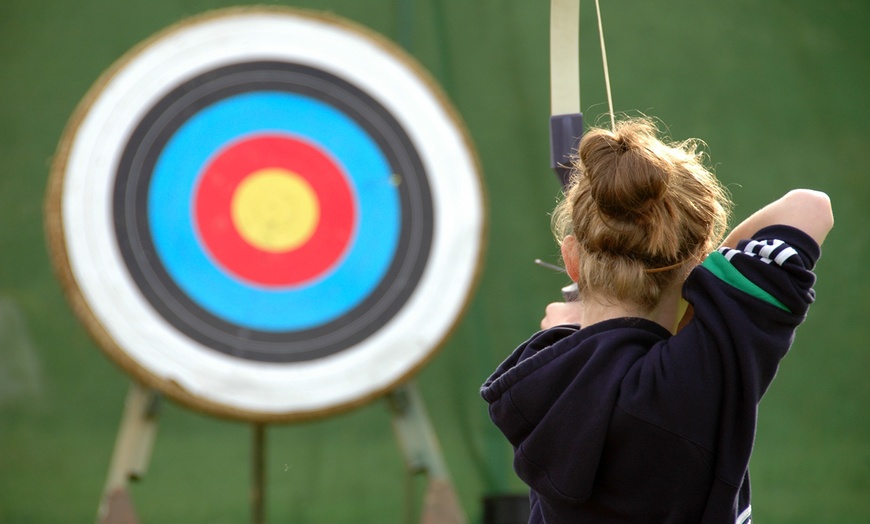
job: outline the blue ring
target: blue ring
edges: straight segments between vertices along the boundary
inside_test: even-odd
[[[309,329],[332,321],[361,303],[376,287],[385,275],[396,252],[401,226],[401,206],[388,161],[373,139],[353,120],[331,106],[313,98],[291,93],[261,91],[246,93],[226,98],[202,110],[185,122],[171,137],[157,160],[148,191],[148,221],[156,251],[167,271],[181,289],[202,308],[229,322],[257,330],[283,332]],[[259,133],[283,133],[316,145],[330,154],[349,176],[348,182],[358,206],[357,227],[349,252],[330,272],[305,285],[279,289],[262,287],[239,279],[224,270],[210,258],[195,230],[193,208],[196,183],[213,156],[229,144]]]

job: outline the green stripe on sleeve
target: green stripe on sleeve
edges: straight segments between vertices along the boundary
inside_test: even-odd
[[[772,295],[754,283],[737,270],[725,257],[724,255],[718,252],[713,252],[706,259],[702,265],[721,280],[730,285],[748,294],[764,301],[786,311],[790,311],[784,304]]]

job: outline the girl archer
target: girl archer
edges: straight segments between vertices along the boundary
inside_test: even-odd
[[[567,523],[588,522],[749,523],[751,518],[748,465],[755,435],[757,407],[814,299],[814,266],[820,255],[820,247],[834,223],[829,199],[824,193],[796,189],[755,213],[723,238],[731,205],[720,183],[705,166],[696,140],[667,144],[649,119],[631,119],[618,122],[612,130],[592,129],[581,141],[567,193],[554,212],[553,224],[567,272],[578,287],[580,300],[548,305],[541,331],[519,346],[480,388],[493,420],[515,449],[514,469],[531,490],[531,523]],[[687,315],[681,305],[681,298],[690,306]]]

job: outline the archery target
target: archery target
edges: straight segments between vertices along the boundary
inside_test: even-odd
[[[198,409],[243,419],[289,419],[322,415],[357,404],[389,390],[425,364],[461,315],[479,267],[485,221],[482,188],[475,156],[459,119],[433,82],[409,57],[375,34],[338,18],[293,10],[252,8],[221,11],[183,22],[158,35],[121,59],[92,89],[68,127],[56,158],[47,203],[48,234],[59,272],[76,311],[109,355],[137,378]]]

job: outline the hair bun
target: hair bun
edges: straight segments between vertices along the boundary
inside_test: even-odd
[[[598,129],[591,131],[582,139],[579,149],[579,158],[583,175],[587,177],[591,195],[601,212],[612,218],[637,220],[644,218],[651,206],[662,199],[667,191],[672,167],[667,160],[667,155],[660,154],[661,143],[657,140],[655,127],[650,123],[642,121],[621,122],[614,131]]]
[[[662,138],[653,120],[644,117],[618,121],[614,129],[591,129],[581,140],[572,171],[571,183],[552,215],[553,232],[560,243],[572,237],[570,244],[562,243],[563,252],[577,255],[565,262],[574,264],[575,276],[581,296],[596,295],[616,302],[635,305],[642,311],[653,311],[666,290],[686,275],[685,269],[690,268],[718,245],[726,229],[730,204],[725,189],[706,166],[702,142],[696,139],[673,142]]]

